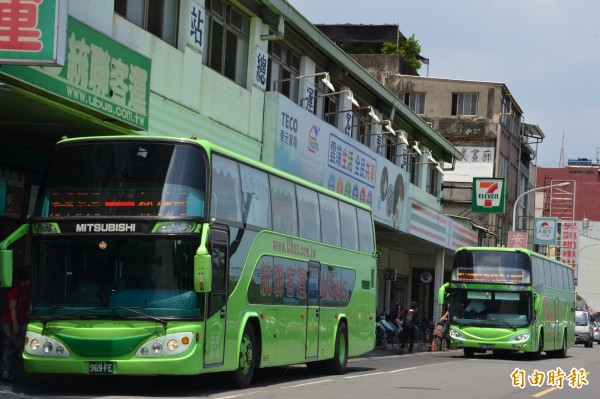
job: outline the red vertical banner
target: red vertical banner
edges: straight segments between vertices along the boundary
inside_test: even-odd
[[[573,221],[561,221],[560,255],[560,260],[572,266],[573,273],[573,277],[577,282],[578,268],[577,270],[578,260],[578,242],[579,222]]]

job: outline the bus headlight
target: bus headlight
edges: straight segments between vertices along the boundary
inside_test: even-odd
[[[189,233],[193,232],[196,227],[196,224],[191,222],[162,222],[156,229],[156,233]]]
[[[193,347],[191,343],[194,336],[193,332],[186,332],[182,333],[176,333],[168,334],[165,336],[154,338],[145,342],[138,350],[135,357],[143,357],[147,358],[158,357],[169,357],[181,354]]]
[[[51,342],[45,342],[43,346],[43,352],[47,354],[52,352],[53,348],[53,346]]]
[[[507,342],[512,343],[522,343],[530,339],[530,334],[527,332],[524,333],[521,333],[514,336]]]
[[[465,340],[465,337],[458,331],[454,329],[450,329],[449,332],[449,334],[452,339],[459,340]]]
[[[59,233],[58,226],[54,223],[42,222],[44,223],[36,223],[32,225],[32,229],[34,233],[39,234],[54,234]]]
[[[32,339],[28,347],[33,351],[37,351],[38,350],[40,345],[40,341],[37,339]]]
[[[65,346],[55,339],[31,331],[27,331],[26,336],[24,350],[27,354],[34,356],[47,357],[70,357],[70,353]]]
[[[179,345],[178,341],[174,339],[170,339],[167,344],[167,348],[169,351],[173,351],[176,350]]]
[[[162,350],[162,344],[158,342],[154,342],[152,345],[152,352],[159,355]]]

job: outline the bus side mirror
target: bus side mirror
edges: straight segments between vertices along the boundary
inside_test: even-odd
[[[212,265],[211,256],[206,254],[198,255],[198,254],[194,256],[194,284],[196,292],[203,293],[207,293],[211,292],[212,280]]]
[[[445,291],[449,284],[448,283],[444,283],[446,284],[441,285],[438,291],[438,304],[443,306],[446,294],[446,292]]]
[[[12,287],[13,271],[13,250],[3,249],[0,252],[0,287]]]
[[[540,295],[536,293],[534,293],[534,308],[535,312],[540,312],[542,307],[542,299]]]

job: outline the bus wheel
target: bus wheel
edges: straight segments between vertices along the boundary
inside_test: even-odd
[[[544,344],[543,332],[541,332],[539,336],[538,348],[537,350],[533,352],[529,352],[528,355],[529,359],[534,360],[538,360],[540,359]]]
[[[566,358],[567,354],[567,333],[566,330],[563,334],[563,344],[561,349],[556,351],[555,352],[555,357],[560,358]]]
[[[474,349],[472,348],[465,348],[463,349],[464,353],[464,356],[467,358],[473,358],[475,353]]]
[[[335,348],[334,355],[333,359],[326,361],[326,368],[330,373],[335,374],[342,374],[345,372],[348,358],[348,334],[347,327],[345,322],[340,322],[337,332],[335,340]]]
[[[257,354],[256,349],[256,345],[254,329],[249,322],[245,327],[241,340],[240,347],[238,369],[232,372],[231,379],[232,385],[237,388],[246,388],[250,385],[256,365],[256,358]]]

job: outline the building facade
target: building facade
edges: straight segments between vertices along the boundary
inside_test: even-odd
[[[399,25],[318,25],[318,27],[340,46],[354,52],[351,56],[428,124],[454,145],[463,155],[462,159],[456,158],[453,163],[444,165],[442,205],[444,213],[458,220],[469,221],[479,232],[478,245],[505,246],[509,244],[509,232],[514,231],[528,231],[528,247],[532,247],[533,233],[534,196],[519,196],[535,187],[536,168],[534,162],[538,145],[545,137],[538,125],[525,123],[523,111],[505,84],[501,83],[422,77],[413,69],[408,68],[402,55],[394,54],[381,54],[390,44],[398,46],[406,39],[399,31]],[[489,212],[473,211],[474,178],[499,178],[503,182],[505,195],[504,210]],[[417,59],[428,66],[429,60],[418,55]],[[419,137],[415,137],[414,144],[418,144]]]
[[[556,246],[539,248],[540,252],[548,252],[573,266],[577,292],[594,311],[600,310],[600,273],[598,269],[598,259],[600,259],[600,210],[597,205],[597,199],[600,194],[600,161],[580,158],[568,160],[567,165],[555,168],[538,167],[537,186],[541,187],[569,182],[568,186],[543,190],[537,193],[536,204],[536,216],[554,218],[559,221],[560,229]]]
[[[1,240],[26,220],[34,204],[38,185],[54,143],[62,137],[132,134],[204,138],[372,205],[376,222],[376,238],[381,255],[378,276],[378,312],[416,299],[424,313],[435,316],[440,310],[435,298],[450,256],[458,246],[477,244],[477,236],[471,227],[444,215],[441,204],[443,164],[453,165],[464,156],[453,145],[283,0],[242,0],[238,1],[186,0],[172,1],[92,0],[72,2],[47,0],[36,11],[50,21],[49,13],[57,10],[56,22],[65,24],[67,36],[56,41],[64,50],[64,65],[24,60],[15,63],[15,51],[0,54],[0,123],[4,132],[0,139]],[[30,262],[26,244],[15,252],[15,265]],[[48,32],[37,26],[42,38]]]

